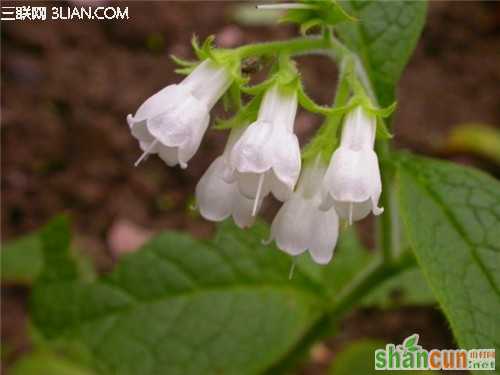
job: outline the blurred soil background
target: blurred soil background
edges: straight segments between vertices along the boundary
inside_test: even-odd
[[[282,39],[298,34],[294,26],[262,25],[235,8],[243,2],[122,2],[109,4],[129,7],[129,21],[86,21],[2,22],[1,148],[2,242],[36,230],[56,214],[66,212],[72,219],[76,246],[89,254],[100,271],[109,271],[120,255],[136,248],[154,233],[163,230],[184,230],[200,237],[210,237],[215,226],[202,219],[191,209],[195,185],[212,160],[223,151],[226,133],[210,130],[187,170],[167,167],[158,157],[152,157],[136,169],[133,164],[140,154],[137,143],[130,135],[125,117],[157,90],[180,79],[173,71],[175,67],[168,55],[191,58],[190,39],[194,32],[202,38],[215,33],[219,47],[232,47],[251,42]],[[477,166],[499,177],[500,169],[494,160],[450,145],[449,137],[458,124],[483,123],[499,128],[500,122],[500,2],[471,2],[431,2],[425,29],[416,51],[401,81],[398,93],[399,103],[393,131],[397,147]],[[425,348],[451,348],[455,346],[443,315],[436,308],[414,307],[389,312],[366,308],[353,314],[344,321],[337,336],[313,350],[311,360],[301,371],[305,374],[322,374],[330,361],[345,344],[362,337],[371,337],[397,343],[414,332],[420,333],[421,343]],[[2,341],[9,349],[2,362],[3,369],[30,348],[25,335],[28,288],[16,285],[2,285]],[[328,104],[334,95],[336,68],[325,57],[303,57],[298,60],[309,94],[322,104]],[[301,111],[296,120],[297,133],[305,144],[322,119]],[[36,2],[38,6],[71,6],[66,2],[50,3]],[[368,219],[359,230],[372,226]],[[266,211],[275,209],[271,203]]]

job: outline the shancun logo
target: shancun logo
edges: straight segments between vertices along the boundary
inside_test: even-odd
[[[401,345],[387,344],[385,349],[379,349],[375,351],[375,369],[380,370],[478,370],[495,370],[495,349],[447,350],[441,350],[435,349],[428,351],[418,344],[419,334],[413,334],[405,339]]]

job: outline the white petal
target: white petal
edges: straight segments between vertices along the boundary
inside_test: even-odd
[[[310,227],[309,224],[313,214],[313,207],[308,204],[308,202],[297,195],[295,195],[283,204],[273,221],[271,228],[271,237],[275,240],[278,247],[285,252],[291,255],[299,255],[307,249],[308,245],[309,231]]]
[[[364,148],[373,149],[375,140],[376,124],[376,117],[367,113],[359,106],[350,112],[345,119],[341,139],[341,147],[345,147],[354,151],[358,151]]]
[[[253,173],[240,173],[236,172],[237,180],[237,184],[238,188],[242,195],[248,198],[253,200],[257,195],[257,191],[261,174]],[[263,198],[269,194],[271,188],[269,179],[266,173],[260,195]]]
[[[150,133],[163,144],[172,147],[181,145],[191,141],[191,137],[198,137],[204,133],[209,120],[209,114],[205,105],[194,97],[189,95],[183,103],[160,114],[149,119],[147,126]]]
[[[366,201],[362,202],[357,202],[335,201],[334,204],[335,208],[339,216],[344,219],[349,220],[352,222],[357,221],[362,219],[368,215],[372,209],[372,204],[371,199],[367,199]]]
[[[323,211],[326,211],[333,207],[335,202],[330,193],[326,191],[322,191],[321,194],[321,198],[319,206],[319,209]]]
[[[154,149],[158,154],[161,159],[164,160],[167,165],[171,166],[175,166],[179,162],[178,157],[178,148],[176,147],[171,147],[165,146],[161,144],[157,144]]]
[[[230,155],[230,165],[241,173],[263,173],[272,167],[273,157],[273,145],[270,141],[272,137],[273,127],[271,123],[257,121],[252,124],[246,129],[244,133],[234,146]]]
[[[341,147],[335,151],[325,177],[325,183],[331,183],[332,185],[328,186],[329,192],[336,201],[353,202],[365,202],[369,197],[380,195],[381,189],[381,183],[377,156],[373,150],[365,149],[358,152],[352,151],[343,147]]]
[[[233,201],[232,208],[232,216],[236,225],[243,229],[251,226],[255,221],[256,216],[253,216],[252,214],[254,203],[254,199],[249,199],[244,196],[237,189],[233,192],[232,201]],[[257,205],[259,211],[262,204],[262,198]]]
[[[319,264],[327,264],[331,260],[338,237],[339,227],[339,220],[337,214],[333,208],[326,212],[325,212],[318,209],[314,211],[314,215],[311,222],[311,231],[309,237],[308,246],[310,254],[314,261]]]
[[[200,121],[194,131],[189,141],[183,144],[179,148],[179,163],[182,168],[187,168],[187,162],[192,158],[199,148],[205,132],[208,127],[209,123],[209,115],[199,120]]]
[[[322,155],[318,155],[313,162],[306,165],[302,167],[301,172],[296,190],[301,193],[303,197],[308,199],[313,197],[317,200],[319,204],[322,199],[325,195],[325,189],[323,189],[324,184],[323,183],[326,170],[327,166],[321,156]]]
[[[211,109],[229,87],[232,81],[232,78],[229,71],[224,67],[218,66],[212,61],[207,59],[200,63],[181,83],[181,85],[189,89],[190,91],[195,97],[206,105],[208,109]]]
[[[283,182],[279,179],[277,177],[273,171],[271,171],[266,174],[267,180],[268,185],[273,194],[277,199],[281,201],[285,201],[289,199],[293,191],[293,185],[291,186]]]
[[[267,91],[262,101],[258,117],[260,121],[269,122],[284,128],[291,132],[292,132],[297,109],[297,96],[295,91],[292,94],[286,93],[276,85]]]
[[[234,193],[237,189],[234,185],[228,184],[220,177],[225,167],[222,157],[218,157],[210,166],[198,182],[195,192],[197,205],[199,207],[200,213],[205,219],[213,221],[221,221],[229,217],[232,211],[233,200],[231,198]]]
[[[127,115],[127,121],[129,125],[132,135],[140,142],[144,143],[145,147],[154,140],[154,137],[152,136],[147,128],[146,121],[140,121],[138,122],[134,121],[132,115]],[[140,147],[144,150],[144,148]]]
[[[189,89],[180,85],[173,84],[175,85],[169,85],[147,99],[138,109],[134,117],[129,116],[129,125],[131,120],[136,123],[143,121],[156,116],[169,109],[177,106],[184,102],[190,94]]]
[[[283,128],[276,126],[273,136],[273,170],[277,178],[293,190],[300,174],[301,162],[300,147],[297,137],[292,133]]]

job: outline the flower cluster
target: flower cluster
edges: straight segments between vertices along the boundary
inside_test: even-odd
[[[304,96],[298,77],[288,64],[285,70],[266,82],[254,98],[258,103],[254,116],[240,116],[241,122],[231,128],[227,144],[221,156],[215,159],[199,181],[196,190],[197,207],[204,218],[213,221],[221,221],[231,216],[237,225],[242,228],[251,226],[266,197],[271,194],[283,203],[272,223],[270,240],[274,240],[279,248],[291,255],[296,256],[308,250],[315,263],[326,264],[331,260],[339,232],[339,218],[346,219],[349,223],[366,217],[370,211],[376,216],[384,211],[377,205],[382,189],[377,156],[374,149],[378,116],[360,100],[345,108],[340,143],[334,152],[326,157],[319,151],[312,158],[302,158],[298,139],[293,130],[297,109]],[[132,135],[138,140],[143,153],[137,161],[136,166],[149,154],[158,154],[170,167],[179,164],[183,169],[196,152],[210,121],[209,111],[235,81],[229,67],[206,57],[181,83],[168,86],[145,101],[134,115],[127,118]],[[312,108],[308,97],[305,107]]]

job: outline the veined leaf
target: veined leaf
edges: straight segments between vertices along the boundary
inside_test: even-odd
[[[112,273],[93,283],[63,280],[59,283],[46,283],[43,278],[35,289],[32,301],[33,318],[38,328],[48,337],[61,337],[82,343],[94,356],[96,369],[104,373],[123,374],[257,374],[268,368],[285,355],[322,313],[326,300],[323,288],[298,269],[292,281],[287,278],[291,259],[277,250],[262,245],[261,240],[267,236],[267,229],[260,224],[248,231],[243,231],[226,222],[213,243],[200,242],[183,235],[172,233],[161,235],[137,252],[125,258]],[[50,270],[60,264],[48,262],[46,273],[58,273]]]
[[[412,1],[404,0],[382,1],[370,0],[366,1],[352,0],[345,0],[340,3],[348,13],[357,18],[358,22],[348,22],[339,24],[335,27],[340,37],[347,45],[351,49],[359,55],[374,87],[375,92],[380,106],[386,106],[393,103],[395,86],[401,75],[415,47],[425,21],[426,11],[427,6],[425,1]]]
[[[409,239],[423,273],[448,319],[460,346],[465,349],[476,348],[500,348],[500,271],[500,183],[491,177],[478,171],[451,163],[429,159],[406,156],[402,160],[399,174],[401,205]]]

